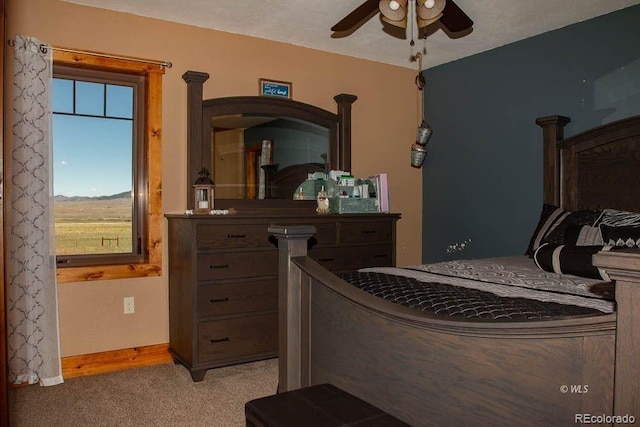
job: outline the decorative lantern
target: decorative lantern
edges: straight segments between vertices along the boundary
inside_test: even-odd
[[[214,209],[214,182],[211,180],[209,171],[203,167],[199,173],[199,177],[195,182],[193,186],[194,192],[194,214],[207,214]]]

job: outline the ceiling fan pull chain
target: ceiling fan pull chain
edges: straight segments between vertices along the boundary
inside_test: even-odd
[[[426,55],[427,53],[426,40],[427,42],[427,34],[426,30],[425,30],[423,38],[423,47],[422,51],[423,55]]]
[[[413,2],[413,7],[410,7],[409,10],[410,15],[413,14],[413,16],[410,16],[409,22],[411,23],[411,38],[410,45],[412,48],[415,44],[414,39],[414,27],[413,23],[415,19],[416,5],[416,0],[411,0],[409,1]]]

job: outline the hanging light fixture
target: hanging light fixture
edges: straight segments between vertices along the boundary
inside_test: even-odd
[[[336,24],[331,27],[332,31],[344,35],[336,37],[343,37],[350,34],[378,13],[381,13],[383,22],[406,29],[409,24],[413,28],[414,21],[420,29],[439,21],[443,28],[450,33],[457,33],[472,30],[473,22],[460,7],[455,4],[454,0],[367,0],[347,15]]]
[[[419,28],[422,28],[433,23],[438,20],[443,16],[443,11],[446,5],[446,0],[416,0],[416,19]]]
[[[424,120],[423,116],[424,100],[423,91],[425,84],[425,80],[422,74],[422,55],[419,51],[411,59],[418,62],[418,72],[415,81],[418,90],[417,95],[418,126],[415,143],[411,146],[411,166],[417,168],[421,168],[427,155],[427,151],[426,146],[430,139],[433,133],[431,126]]]
[[[416,22],[419,28],[422,28],[433,23],[442,17],[444,9],[446,5],[446,0],[411,0],[414,4]],[[409,6],[409,0],[380,0],[379,5],[379,9],[382,15],[381,19],[389,24],[403,28],[407,28],[407,18]]]
[[[379,3],[379,8],[382,15],[381,19],[386,22],[392,25],[403,28],[407,28],[407,12],[408,0],[381,0]]]
[[[379,7],[382,20],[392,25],[403,28],[407,28],[408,14],[412,13],[411,22],[415,19],[418,28],[423,28],[433,23],[441,18],[446,5],[446,0],[379,0]],[[411,167],[421,168],[428,153],[426,146],[432,135],[433,131],[431,127],[423,118],[424,99],[423,92],[425,82],[422,72],[422,53],[419,52],[411,56],[411,60],[418,62],[418,72],[415,81],[417,87],[418,121],[416,140],[411,149]],[[411,38],[410,47],[414,46],[413,34],[414,25],[411,24]],[[409,5],[410,1],[414,5]],[[426,45],[424,51],[426,52]]]

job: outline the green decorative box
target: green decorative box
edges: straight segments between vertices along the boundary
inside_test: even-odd
[[[345,198],[331,197],[329,200],[329,204],[330,212],[339,214],[348,213],[374,213],[378,212],[375,198]]]

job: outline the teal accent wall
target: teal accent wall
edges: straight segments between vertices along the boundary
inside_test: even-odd
[[[542,131],[535,123],[537,117],[559,114],[570,117],[572,121],[565,129],[566,137],[598,125],[640,114],[640,9],[639,5],[426,70],[425,117],[435,131],[428,145],[429,153],[423,167],[423,262],[434,262],[447,259],[474,258],[523,254],[539,217],[542,204]],[[428,67],[428,53],[424,63]]]

